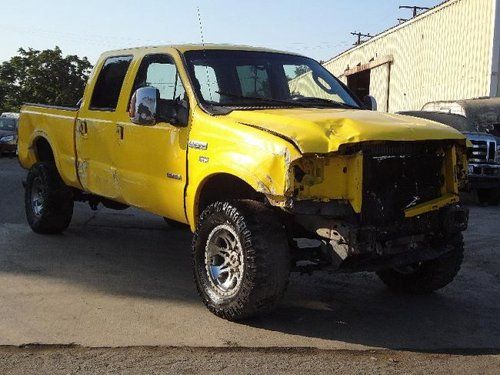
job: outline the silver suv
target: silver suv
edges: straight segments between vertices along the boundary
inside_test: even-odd
[[[462,132],[472,144],[473,148],[469,156],[469,180],[471,189],[477,191],[479,202],[491,204],[500,204],[500,98],[480,98],[466,100],[430,102],[424,105],[421,111],[411,111],[399,112],[402,114],[429,119],[451,126]]]

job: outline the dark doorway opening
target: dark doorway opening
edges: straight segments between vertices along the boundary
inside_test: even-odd
[[[370,79],[370,69],[367,69],[360,72],[347,76],[347,85],[350,90],[354,92],[355,95],[362,101],[365,96],[369,95]]]

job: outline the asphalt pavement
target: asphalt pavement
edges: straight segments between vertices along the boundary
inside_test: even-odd
[[[415,352],[500,354],[500,207],[480,207],[471,202],[470,228],[466,233],[466,256],[461,272],[452,284],[438,292],[425,296],[408,296],[392,293],[372,274],[337,274],[317,273],[311,276],[293,275],[285,298],[274,313],[242,323],[231,323],[216,317],[207,311],[198,298],[192,278],[190,251],[191,232],[169,228],[160,217],[134,210],[114,211],[102,208],[93,213],[86,204],[77,203],[72,224],[63,235],[44,236],[33,233],[25,221],[22,182],[26,172],[19,167],[16,159],[0,158],[0,345],[51,344],[74,344],[86,347],[133,347],[137,346],[235,348],[314,348],[336,350],[394,349]]]

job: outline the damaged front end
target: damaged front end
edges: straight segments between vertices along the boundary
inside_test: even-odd
[[[319,245],[314,247],[302,247],[295,241],[294,257],[299,271],[325,267],[348,271],[371,271],[410,264],[438,257],[447,249],[439,245],[443,239],[466,229],[468,220],[468,211],[459,204],[459,186],[467,181],[466,147],[454,141],[427,141],[422,142],[392,142],[359,144],[341,147],[337,153],[326,155],[308,155],[291,163],[289,195],[284,208],[289,218],[289,225],[294,238],[307,238],[319,240]]]

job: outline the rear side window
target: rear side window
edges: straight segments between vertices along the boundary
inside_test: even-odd
[[[128,69],[132,59],[132,56],[120,56],[118,57],[111,57],[106,60],[102,68],[94,88],[90,105],[90,109],[114,111],[116,108],[123,83]]]

